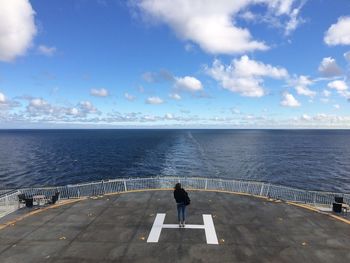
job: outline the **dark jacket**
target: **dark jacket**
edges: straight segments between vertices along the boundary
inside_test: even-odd
[[[185,203],[186,199],[188,195],[186,191],[185,190],[181,188],[180,190],[174,190],[174,197],[176,201],[176,203]]]

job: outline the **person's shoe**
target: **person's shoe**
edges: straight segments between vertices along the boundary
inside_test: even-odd
[[[179,223],[179,227],[181,228],[182,227],[182,223],[180,221]]]
[[[185,221],[183,221],[182,226],[183,227],[185,227]]]

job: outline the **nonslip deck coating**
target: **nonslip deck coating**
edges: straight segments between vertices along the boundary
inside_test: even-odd
[[[280,202],[278,203],[254,197],[211,192],[190,191],[191,203],[187,210],[188,216],[186,224],[203,224],[203,214],[212,214],[219,245],[207,244],[205,231],[196,229],[163,229],[158,243],[147,243],[147,238],[150,232],[157,213],[166,213],[164,224],[177,224],[175,203],[171,191],[150,191],[107,196],[101,198],[84,200],[40,212],[25,218],[12,225],[0,230],[0,262],[170,262],[335,262],[350,262],[350,226],[331,217]]]

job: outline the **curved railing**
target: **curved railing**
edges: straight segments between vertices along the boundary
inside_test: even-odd
[[[318,206],[326,205],[330,206],[334,200],[334,196],[342,196],[345,203],[350,203],[350,194],[303,190],[290,187],[276,185],[264,182],[237,180],[231,180],[212,178],[206,178],[168,177],[153,177],[149,178],[138,178],[122,179],[104,180],[96,182],[54,187],[32,188],[27,188],[15,190],[4,195],[0,196],[0,217],[19,209],[18,198],[18,194],[51,196],[60,191],[60,199],[69,199],[103,195],[107,194],[132,191],[137,190],[164,189],[172,189],[176,183],[180,182],[184,188],[189,189],[203,190],[222,191],[247,194],[252,195],[299,203],[303,203]]]

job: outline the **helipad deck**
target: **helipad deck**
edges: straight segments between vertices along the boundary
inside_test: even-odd
[[[163,224],[170,226],[177,223],[175,203],[171,191],[148,191],[107,196],[96,199],[89,199],[46,210],[28,217],[0,230],[0,262],[162,262],[350,262],[350,225],[325,215],[283,203],[270,201],[254,197],[214,192],[189,192],[192,202],[188,209],[187,224],[198,225],[197,229],[188,228],[182,229],[172,227],[162,228],[157,242],[147,242],[153,225],[158,214],[165,214]],[[208,237],[204,228],[203,215],[211,215],[218,244],[208,244]]]

